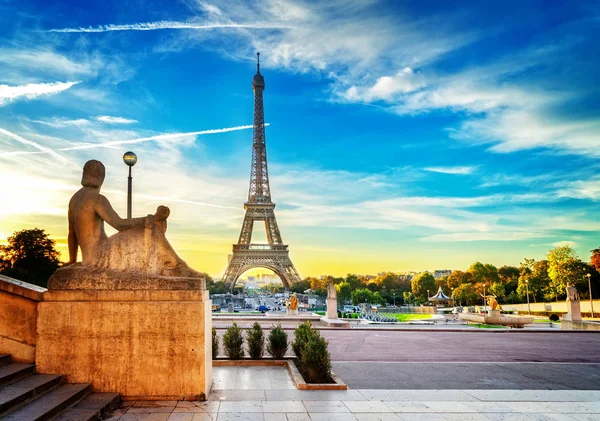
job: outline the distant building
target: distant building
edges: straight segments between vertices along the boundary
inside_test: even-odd
[[[452,270],[435,270],[433,274],[435,279],[439,279],[442,278],[446,276],[450,276],[452,272]]]

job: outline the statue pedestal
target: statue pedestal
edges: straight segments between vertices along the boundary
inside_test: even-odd
[[[125,399],[140,400],[206,400],[212,384],[212,369],[211,302],[208,297],[208,291],[196,290],[64,290],[47,291],[38,306],[37,329],[36,367],[38,372],[65,375],[68,383],[92,383],[95,392],[119,392]]]
[[[326,318],[331,320],[336,319],[338,318],[337,305],[337,298],[335,297],[328,297],[327,300],[327,307]]]
[[[286,314],[288,316],[298,316],[298,309],[293,310],[291,309],[287,309]]]
[[[580,301],[568,301],[566,302],[567,306],[567,309],[568,313],[563,316],[563,320],[572,321],[580,321],[582,320],[580,307]]]

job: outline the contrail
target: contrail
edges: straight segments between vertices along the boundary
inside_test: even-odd
[[[253,124],[235,127],[216,129],[212,129],[192,132],[178,133],[172,133],[164,134],[141,138],[125,140],[120,140],[102,143],[92,144],[88,143],[81,145],[58,149],[60,151],[65,151],[97,148],[101,147],[110,148],[120,145],[140,143],[149,141],[175,139],[188,136],[194,136],[214,134],[249,129],[253,128]],[[24,139],[19,136],[4,129],[0,128],[0,133],[4,133],[9,136],[24,143],[35,147],[40,150],[35,152],[27,151],[17,151],[0,153],[0,157],[7,156],[24,155],[31,154],[48,153],[65,160],[53,150],[42,146],[34,142]],[[271,123],[265,123],[265,126],[269,126]]]
[[[183,137],[213,134],[220,133],[242,130],[253,128],[253,125],[246,125],[244,126],[240,126],[228,128],[216,129],[182,133],[176,133],[164,134],[141,138],[126,140],[121,140],[96,144],[89,144],[65,148],[60,149],[60,151],[64,151],[95,148],[100,147],[110,147],[118,145],[141,143],[142,142],[157,140],[164,140],[175,139]],[[267,122],[265,126],[270,125]]]
[[[51,155],[59,160],[64,163],[72,165],[78,168],[78,166],[71,162],[54,151],[33,141],[24,138],[3,128],[0,128],[0,133],[5,135],[16,140],[21,143],[32,146],[39,150],[40,152],[47,153]],[[1,156],[5,154],[0,154]]]
[[[46,32],[69,33],[95,33],[115,31],[145,31],[175,29],[185,29],[206,30],[228,28],[263,29],[294,29],[294,27],[280,24],[250,23],[246,23],[238,24],[234,23],[224,24],[207,24],[188,22],[166,21],[159,21],[157,22],[152,22],[128,24],[116,25],[117,24],[102,25],[94,27],[63,28],[59,29],[50,29]]]

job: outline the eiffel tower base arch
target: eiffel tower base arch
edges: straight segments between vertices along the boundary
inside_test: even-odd
[[[224,275],[223,280],[230,290],[233,290],[239,276],[248,270],[256,268],[263,268],[271,270],[279,276],[286,289],[295,283],[301,280],[299,275],[289,257],[289,253],[286,245],[270,246],[266,245],[256,246],[234,245],[233,254]]]

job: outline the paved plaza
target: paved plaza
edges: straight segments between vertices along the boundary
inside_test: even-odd
[[[214,367],[215,386],[207,402],[172,401],[140,402],[127,402],[108,419],[112,421],[217,421],[336,421],[357,420],[361,421],[442,420],[474,421],[478,420],[515,421],[550,420],[600,420],[600,391],[563,390],[559,391],[541,390],[442,390],[384,390],[362,389],[342,391],[302,391],[287,387],[284,378],[288,371],[282,367]]]

